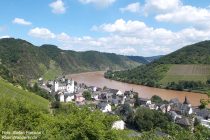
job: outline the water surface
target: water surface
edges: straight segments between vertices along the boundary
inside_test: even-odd
[[[200,99],[204,99],[208,98],[208,96],[204,94],[189,92],[181,91],[169,90],[156,88],[139,85],[124,83],[117,81],[112,80],[104,78],[104,71],[98,71],[96,72],[90,72],[75,74],[68,75],[68,78],[71,78],[76,81],[80,83],[84,83],[89,86],[95,86],[103,88],[105,86],[109,88],[112,88],[121,90],[123,92],[127,90],[133,90],[139,93],[139,96],[145,98],[150,98],[154,95],[157,95],[166,100],[169,100],[173,98],[178,98],[182,103],[184,100],[185,96],[187,96],[192,106],[198,106],[200,103]]]

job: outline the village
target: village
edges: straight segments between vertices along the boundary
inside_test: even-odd
[[[180,102],[177,98],[174,98],[169,101],[155,102],[150,99],[144,98],[139,97],[137,92],[136,92],[131,89],[127,90],[128,91],[123,92],[117,89],[113,89],[106,87],[101,88],[101,87],[92,86],[88,86],[83,83],[78,83],[72,79],[68,79],[64,76],[53,80],[47,81],[43,81],[43,78],[39,78],[38,83],[39,81],[39,86],[53,96],[54,96],[57,101],[64,103],[72,102],[79,106],[88,105],[91,110],[98,109],[105,113],[113,114],[117,114],[120,107],[124,105],[128,105],[135,111],[135,107],[143,107],[147,108],[151,110],[156,110],[161,112],[166,113],[171,117],[173,122],[181,126],[189,129],[193,132],[195,120],[199,121],[202,125],[210,129],[210,111],[206,108],[193,107],[186,96],[184,102]],[[125,129],[126,124],[123,120],[119,120],[114,123],[112,127],[115,129],[121,129],[121,130]],[[153,97],[157,97],[156,95]]]

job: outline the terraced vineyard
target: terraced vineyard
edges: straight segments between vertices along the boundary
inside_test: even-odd
[[[210,65],[178,65],[174,64],[173,66],[172,64],[169,70],[161,81],[162,84],[167,84],[169,82],[177,82],[181,80],[192,81],[199,81],[206,82],[209,77],[210,79]]]

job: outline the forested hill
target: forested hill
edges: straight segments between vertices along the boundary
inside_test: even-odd
[[[163,64],[210,64],[210,41],[205,41],[197,43],[190,45],[189,45],[178,50],[157,60],[156,63]]]
[[[184,89],[201,91],[201,90],[210,92],[210,88],[208,84],[210,84],[210,46],[210,41],[205,41],[186,46],[168,55],[164,56],[157,60],[151,63],[133,69],[122,71],[114,71],[116,72],[109,71],[105,73],[105,77],[108,78],[124,82],[132,83],[150,86],[163,87],[182,90]]]
[[[24,79],[26,80],[38,78],[39,76],[43,76],[48,79],[63,74],[73,73],[78,72],[100,70],[104,70],[108,68],[115,69],[126,69],[134,67],[139,65],[139,63],[135,62],[124,56],[114,54],[110,53],[104,53],[93,51],[81,52],[69,51],[60,49],[56,46],[52,45],[45,45],[38,47],[24,40],[11,38],[7,38],[3,39],[0,39],[0,75],[5,78],[9,78],[13,82]]]
[[[132,60],[143,64],[147,64],[159,59],[160,58],[164,55],[159,55],[157,56],[146,57],[140,56],[127,56],[128,58]]]

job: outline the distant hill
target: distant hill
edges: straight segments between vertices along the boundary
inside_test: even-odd
[[[144,58],[146,57],[140,56],[127,56],[128,58],[134,61],[144,64],[148,64],[150,62],[146,59]]]
[[[149,63],[159,59],[165,55],[159,55],[157,56],[145,57],[144,57]]]
[[[158,59],[162,57],[164,55],[160,55],[158,56],[147,57],[139,56],[127,56],[128,58],[132,60],[143,64],[147,64],[153,62],[153,61]]]
[[[104,53],[93,51],[79,52],[63,50],[59,49],[57,46],[51,45],[43,45],[38,47],[24,40],[11,38],[5,39],[0,39],[0,75],[4,77],[8,77],[14,81],[22,81],[20,82],[26,81],[37,78],[43,76],[47,79],[52,79],[59,75],[64,74],[74,73],[88,71],[105,70],[108,68],[116,70],[132,68],[138,66],[140,64],[124,56],[118,55],[111,53]]]
[[[210,79],[210,41],[204,41],[198,43],[186,46],[168,55],[160,57],[160,58],[146,65],[140,66],[136,68],[130,70],[111,72],[110,71],[105,74],[105,77],[108,78],[125,82],[145,85],[150,86],[162,87],[166,87],[171,88],[173,84],[175,90],[178,85],[180,89],[184,88],[190,89],[194,89],[193,86],[196,86],[199,91],[203,90],[207,92],[209,88],[206,84],[207,80]],[[186,85],[186,88],[181,86]]]

